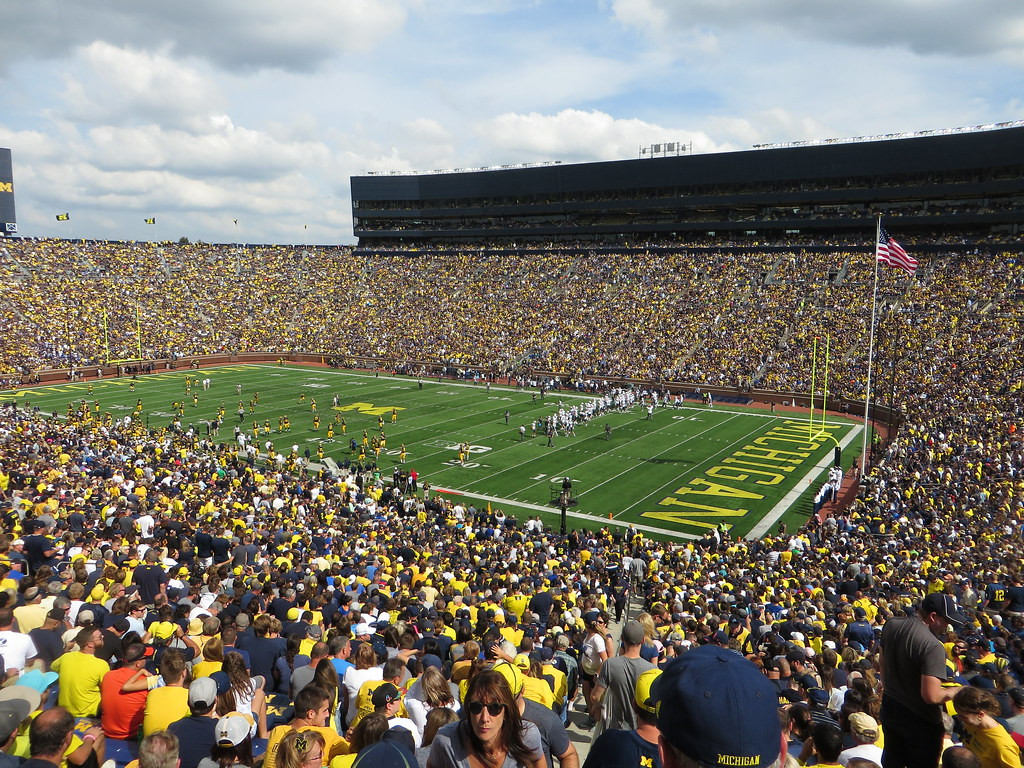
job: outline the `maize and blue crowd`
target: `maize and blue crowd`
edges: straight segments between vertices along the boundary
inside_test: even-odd
[[[6,684],[0,691],[0,761],[77,766],[137,758],[144,768],[273,764],[342,767],[363,762],[430,766],[577,765],[580,760],[565,723],[590,735],[589,765],[683,766],[868,765],[1018,765],[1024,724],[1024,580],[1020,552],[1024,498],[1020,340],[1022,273],[1015,244],[983,237],[924,259],[915,278],[883,273],[877,359],[892,365],[891,391],[905,418],[873,456],[853,502],[825,518],[757,540],[733,540],[724,529],[683,545],[648,539],[630,526],[559,533],[533,520],[422,496],[404,516],[406,490],[350,464],[332,475],[252,460],[234,444],[214,445],[187,435],[5,409],[0,419],[0,649]],[[837,392],[856,397],[865,389],[873,262],[846,243],[826,252],[778,252],[757,247],[580,253],[537,247],[491,256],[481,247],[377,254],[341,249],[9,240],[1,247],[5,374],[13,385],[48,367],[96,365],[107,336],[130,353],[141,316],[146,358],[240,351],[317,353],[488,367],[501,376],[541,369],[572,383],[607,374],[742,388],[806,391],[814,338],[830,334]]]

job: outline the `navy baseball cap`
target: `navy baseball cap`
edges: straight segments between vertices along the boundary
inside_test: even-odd
[[[968,623],[968,617],[961,611],[953,596],[937,592],[933,592],[926,596],[922,603],[922,609],[924,613],[937,613],[956,629],[960,629]]]
[[[781,729],[777,713],[778,693],[776,688],[754,664],[736,652],[716,645],[703,645],[688,651],[668,665],[656,682],[654,692],[658,701],[658,727],[664,739],[685,755],[709,768],[766,768],[778,759],[782,746]]]
[[[353,768],[365,768],[369,766],[376,768],[418,768],[418,763],[414,754],[404,745],[399,741],[392,739],[379,741],[360,750],[353,764]]]

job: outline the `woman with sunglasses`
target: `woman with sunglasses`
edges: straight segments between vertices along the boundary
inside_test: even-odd
[[[468,688],[463,707],[464,719],[441,728],[435,736],[427,762],[427,768],[546,768],[540,735],[535,725],[521,718],[506,680],[501,674],[492,670],[485,670],[474,676]]]

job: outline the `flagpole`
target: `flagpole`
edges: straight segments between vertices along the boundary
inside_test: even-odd
[[[869,338],[869,349],[867,383],[865,397],[864,422],[864,435],[862,445],[861,467],[860,468],[862,481],[865,476],[869,433],[871,429],[870,424],[870,416],[871,394],[873,363],[873,352],[876,324],[876,314],[878,279],[878,246],[881,236],[881,215],[877,217],[876,230],[874,266],[874,277],[871,322]]]

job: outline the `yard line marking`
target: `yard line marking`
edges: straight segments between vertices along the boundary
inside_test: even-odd
[[[713,457],[709,457],[699,464],[694,465],[695,470],[704,465],[712,463],[725,454],[736,445],[750,439],[751,436],[759,432],[764,427],[758,427],[722,449]],[[676,480],[665,483],[656,490],[630,506],[622,510],[618,514],[623,514],[646,502],[648,499],[661,494],[664,489],[678,482],[678,476]]]
[[[537,457],[532,458],[486,476],[472,480],[468,485],[471,485],[488,480],[507,471],[516,469],[526,464],[536,461]],[[645,439],[656,432],[666,429],[672,426],[670,422],[654,430],[648,431],[644,431],[641,435],[626,442],[615,446],[615,449],[624,448],[632,444]],[[562,444],[562,447],[554,447],[553,450],[544,455],[551,457],[564,451],[571,450],[574,443]],[[601,453],[594,456],[595,457],[573,465],[569,468],[572,469],[578,467],[602,457],[606,457],[610,454]],[[516,490],[515,493],[522,493],[535,486],[540,485],[542,481],[530,483]],[[550,476],[567,474],[564,472],[549,472]],[[730,420],[740,414],[726,414],[722,413],[731,417],[725,421]],[[600,433],[595,431],[595,437]],[[564,440],[567,438],[561,437],[560,440]],[[597,418],[591,420],[597,422]]]

